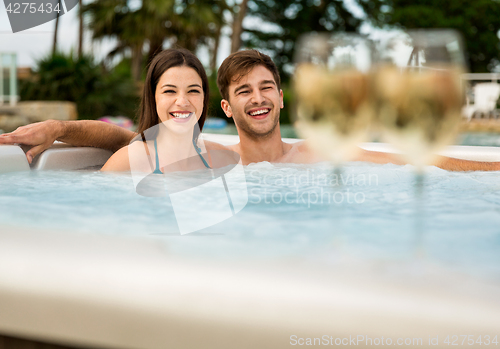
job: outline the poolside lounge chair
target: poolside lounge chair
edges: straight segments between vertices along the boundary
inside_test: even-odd
[[[472,105],[467,104],[463,109],[463,115],[467,118],[469,122],[475,114],[484,115],[489,117],[493,115],[496,117],[495,113],[497,100],[499,99],[500,95],[500,84],[491,82],[492,83],[480,83],[476,84],[473,88],[474,96],[474,104]]]

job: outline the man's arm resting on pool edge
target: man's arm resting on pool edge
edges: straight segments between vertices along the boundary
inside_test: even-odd
[[[472,161],[460,159],[446,157],[444,156],[440,156],[433,165],[446,170],[451,171],[500,171],[500,162],[492,162]]]
[[[432,165],[448,171],[500,171],[500,162],[488,162],[472,161],[441,156]],[[399,165],[407,164],[395,154],[363,150],[355,160],[356,161],[364,161],[383,164],[386,163],[391,163]]]
[[[48,120],[43,122],[35,123],[20,127],[11,133],[4,134],[0,135],[0,144],[12,144],[16,143],[31,146],[26,155],[29,162],[31,163],[34,157],[51,146],[55,140],[67,143],[76,146],[91,146],[115,151],[128,144],[136,134],[118,126],[99,121],[90,120],[72,121],[68,121]]]

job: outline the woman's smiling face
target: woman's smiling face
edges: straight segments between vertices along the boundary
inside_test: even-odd
[[[160,78],[156,87],[155,96],[157,113],[161,122],[180,131],[183,129],[192,130],[203,112],[204,94],[202,87],[202,79],[194,69],[186,66],[173,67],[165,71]]]

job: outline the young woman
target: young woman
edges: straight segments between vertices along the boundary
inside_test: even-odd
[[[138,135],[131,141],[129,145],[120,149],[108,160],[101,170],[106,171],[125,171],[158,173],[209,168],[213,166],[209,150],[227,150],[220,144],[200,140],[199,135],[203,127],[207,114],[209,95],[209,88],[206,73],[199,59],[189,51],[184,49],[168,49],[156,55],[149,67],[145,83],[142,99],[139,118]]]

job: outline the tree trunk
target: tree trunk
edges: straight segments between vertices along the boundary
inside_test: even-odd
[[[56,52],[57,48],[57,41],[58,27],[59,17],[59,13],[57,13],[55,24],[55,27],[53,39],[52,56],[54,56]],[[58,0],[58,4],[60,10],[61,9],[60,0]]]
[[[233,23],[232,29],[231,44],[231,53],[238,51],[241,45],[241,35],[243,30],[242,25],[243,20],[246,14],[247,8],[248,0],[243,0],[239,7],[239,12],[235,17]]]
[[[134,81],[140,81],[142,70],[141,72],[142,64],[142,51],[143,45],[141,42],[140,44],[136,44],[131,47],[132,51],[131,66],[131,71]]]
[[[221,29],[222,25],[218,25],[216,31],[214,39],[214,43],[212,49],[210,60],[210,69],[212,74],[215,74],[216,70],[217,60],[218,49],[220,41]]]
[[[148,59],[147,63],[149,64],[152,60],[154,56],[158,53],[162,51],[163,47],[163,38],[152,38],[154,39],[150,39],[149,44],[150,42],[148,54]]]
[[[79,29],[78,48],[78,57],[81,58],[82,56],[83,35],[83,17],[82,4],[82,0],[79,0]]]

